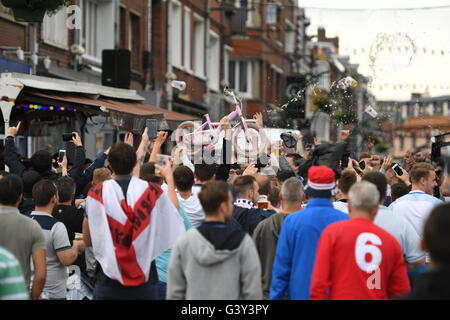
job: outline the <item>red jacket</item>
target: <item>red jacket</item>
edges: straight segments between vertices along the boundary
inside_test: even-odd
[[[346,221],[334,223],[326,228],[322,234],[319,242],[311,284],[311,299],[354,300],[378,300],[406,294],[410,291],[410,286],[405,263],[400,245],[395,238],[368,219],[357,218]]]

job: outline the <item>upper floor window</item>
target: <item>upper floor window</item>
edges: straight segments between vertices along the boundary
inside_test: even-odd
[[[275,24],[277,23],[278,13],[278,7],[276,3],[268,3],[266,6],[266,24]]]
[[[141,20],[140,16],[132,13],[130,13],[129,35],[129,48],[131,52],[131,65],[132,69],[136,70],[140,70],[141,66],[141,60],[142,62],[141,55],[142,51],[141,42],[141,30],[140,26],[141,24]]]
[[[171,11],[171,27],[169,33],[169,40],[171,43],[171,53],[170,55],[171,61],[174,66],[181,67],[182,63],[182,15],[181,4],[178,2],[172,2]]]
[[[191,45],[192,39],[192,14],[190,9],[186,7],[185,6],[184,17],[184,40],[183,44],[184,56],[184,67],[188,70],[192,70],[192,49]]]
[[[253,22],[253,18],[252,14],[253,12],[252,5],[252,1],[250,0],[235,0],[235,7],[241,9],[245,9],[244,14],[245,25],[248,26],[252,26]]]
[[[110,0],[82,0],[80,1],[82,8],[82,19],[81,42],[82,45],[85,49],[86,55],[91,57],[100,61],[102,57],[102,51],[106,49],[111,49],[115,47],[114,21],[114,1]]]
[[[203,77],[205,73],[204,71],[205,55],[205,50],[204,27],[205,29],[204,23],[204,19],[197,15],[194,15],[194,32],[193,34],[194,38],[193,42],[194,46],[193,50],[194,54],[193,61],[194,63],[193,68],[196,75]]]
[[[210,48],[209,52],[210,56],[208,58],[209,65],[208,69],[209,73],[209,85],[211,89],[218,91],[220,88],[220,39],[218,35],[210,31]]]
[[[67,15],[67,11],[63,8],[55,14],[50,17],[47,15],[45,15],[42,25],[42,39],[45,43],[65,49],[69,48],[68,47],[68,30],[66,25]]]
[[[228,76],[228,80],[231,88],[232,89],[236,90],[244,96],[251,97],[251,70],[252,70],[250,61],[240,60],[229,60]]]
[[[82,27],[83,41],[83,45],[86,51],[86,54],[95,57],[100,58],[101,54],[98,49],[98,40],[97,36],[98,22],[97,15],[98,5],[97,1],[91,0],[84,0],[83,5],[83,23]]]

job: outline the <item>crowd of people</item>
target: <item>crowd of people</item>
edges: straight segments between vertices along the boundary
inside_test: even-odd
[[[18,127],[9,127],[5,141],[4,161],[10,171],[0,173],[0,299],[66,300],[68,296],[69,267],[76,266],[81,284],[90,290],[94,300],[203,299],[227,300],[250,299],[306,300],[311,299],[450,299],[450,221],[450,183],[442,164],[432,164],[426,155],[407,153],[397,172],[392,169],[393,159],[368,152],[357,155],[349,149],[348,132],[343,133],[338,144],[316,142],[304,152],[278,144],[267,149],[266,163],[254,160],[244,164],[237,163],[231,143],[231,126],[225,117],[221,122],[225,131],[218,163],[210,164],[193,161],[185,148],[178,148],[171,158],[162,163],[158,161],[169,133],[159,131],[156,140],[150,142],[146,128],[141,136],[129,134],[97,157],[94,161],[87,161],[81,138],[75,131],[71,142],[74,146],[73,159],[65,157],[60,166],[52,154],[45,150],[36,152],[26,164],[17,152],[15,143]],[[262,125],[262,118],[259,114],[257,124]]]

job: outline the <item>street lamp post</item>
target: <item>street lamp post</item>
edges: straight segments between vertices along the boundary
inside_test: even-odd
[[[362,145],[363,139],[362,132],[363,112],[363,99],[366,88],[365,89],[365,84],[363,84],[360,91],[359,92],[358,97],[357,112],[358,122],[357,126],[358,130],[357,141],[357,146],[356,144],[358,154],[362,153]]]

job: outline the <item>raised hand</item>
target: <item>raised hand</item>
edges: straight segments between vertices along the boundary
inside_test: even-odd
[[[368,161],[364,160],[366,164],[366,165],[363,171],[363,175],[367,174],[367,173],[372,171],[375,169],[371,166],[369,165],[371,164],[370,161]]]
[[[164,131],[158,131],[157,134],[157,138],[156,136],[155,142],[160,144],[161,145],[165,142],[168,136],[168,132]]]
[[[172,161],[169,159],[165,160],[165,161],[163,166],[156,164],[155,163],[155,168],[159,170],[159,171],[164,177],[168,177],[168,176],[172,175]]]
[[[407,150],[404,157],[404,160],[406,164],[406,169],[409,170],[412,168],[415,163],[415,161],[412,155],[412,154],[411,150]]]
[[[72,141],[77,147],[82,146],[82,143],[81,138],[77,132],[72,132],[73,135],[72,140]]]
[[[17,134],[20,128],[20,126],[21,122],[20,122],[16,125],[18,126],[12,127],[14,126],[9,127],[7,132],[7,136],[11,136],[15,137]]]
[[[393,161],[392,157],[391,156],[387,156],[384,161],[382,167],[385,171],[386,172],[392,167]]]
[[[411,184],[410,179],[410,177],[407,171],[403,168],[399,166],[400,169],[402,170],[403,174],[399,176],[398,174],[397,176],[398,178],[403,181],[406,185],[410,185]]]
[[[129,132],[125,135],[124,142],[127,144],[133,147],[134,143],[133,133]]]
[[[176,161],[174,162],[178,163],[182,163],[182,159],[187,152],[187,148],[186,146],[182,144],[178,144],[173,150],[172,148],[172,153],[173,157]]]
[[[149,140],[148,133],[148,129],[146,126],[141,136],[142,139]]]
[[[349,162],[352,162],[352,166],[354,170],[355,170],[358,175],[359,176],[363,174],[363,170],[360,167],[358,161],[357,161],[353,159],[349,159]]]
[[[63,168],[66,168],[67,169],[68,164],[68,160],[66,155],[64,155],[63,160],[61,164],[62,169]]]
[[[242,175],[244,176],[247,175],[251,175],[256,174],[258,170],[255,166],[255,164],[249,164],[245,170],[244,171]]]
[[[354,161],[353,159],[349,157],[348,159],[348,163],[346,169],[351,170],[355,170],[354,167],[353,161]]]
[[[379,170],[379,169],[381,166],[381,157],[378,155],[372,155],[370,162],[370,163],[374,170]]]
[[[256,124],[259,126],[257,127],[263,128],[264,124],[263,123],[263,116],[261,112],[258,112],[254,114],[254,119],[256,119]]]
[[[295,138],[298,142],[299,141],[303,139],[303,135],[293,132],[292,134]]]

